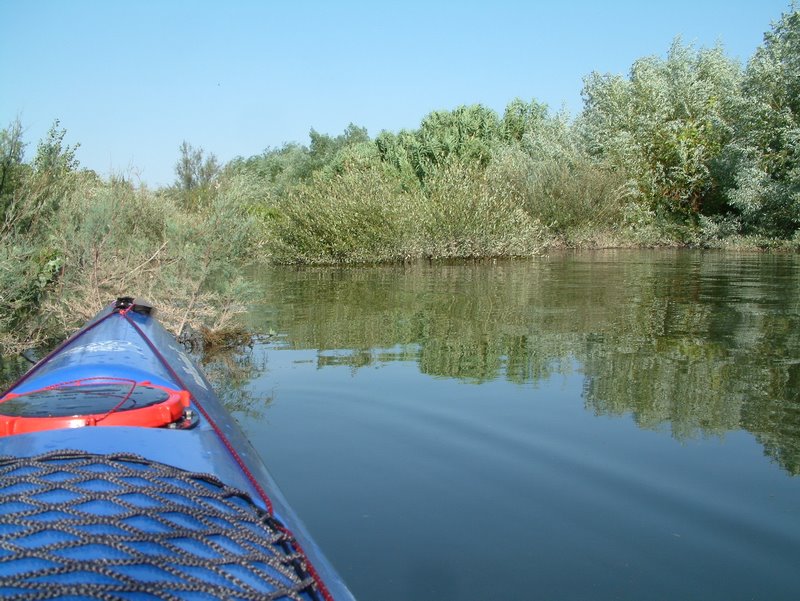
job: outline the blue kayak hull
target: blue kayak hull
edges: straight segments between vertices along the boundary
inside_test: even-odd
[[[110,306],[92,321],[34,367],[9,392],[22,395],[68,382],[102,378],[144,381],[169,388],[188,390],[191,396],[191,411],[197,415],[195,427],[174,429],[133,426],[101,426],[52,429],[0,437],[0,457],[29,458],[64,450],[79,451],[89,454],[129,454],[195,474],[210,474],[228,486],[246,493],[250,500],[290,533],[307,561],[317,586],[301,598],[351,600],[352,595],[287,502],[264,464],[240,428],[220,402],[206,378],[171,335],[165,331],[149,312],[141,313]],[[4,564],[0,560],[0,592],[2,588]],[[0,524],[4,509],[0,506]]]

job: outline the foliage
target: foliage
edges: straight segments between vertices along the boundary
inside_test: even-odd
[[[781,17],[765,35],[764,44],[757,49],[745,72],[734,141],[726,151],[724,161],[733,182],[728,192],[729,204],[739,211],[746,226],[756,232],[788,237],[800,229],[800,13],[795,9]]]
[[[225,169],[230,172],[244,172],[257,176],[261,181],[261,185],[270,191],[270,197],[283,197],[293,186],[303,183],[308,183],[318,172],[331,170],[340,159],[340,155],[348,153],[351,148],[370,142],[367,130],[351,123],[341,135],[334,137],[320,133],[312,128],[310,132],[310,145],[306,146],[296,143],[288,143],[278,148],[265,150],[262,154],[245,159],[237,156]]]
[[[62,177],[66,174],[77,170],[79,163],[74,154],[80,145],[71,146],[63,144],[66,130],[60,127],[60,120],[55,120],[48,133],[46,138],[39,143],[33,165],[36,172],[52,180]]]
[[[309,135],[310,139],[310,145],[308,149],[305,171],[301,173],[301,178],[308,180],[315,173],[334,163],[340,153],[353,146],[369,141],[369,136],[366,129],[350,123],[343,133],[335,138],[319,133],[312,128]]]
[[[64,197],[71,191],[79,179],[91,177],[91,172],[78,173],[79,164],[75,156],[78,145],[70,146],[63,143],[67,130],[61,129],[56,119],[45,138],[38,144],[36,154],[31,164],[21,162],[24,145],[21,140],[21,128],[17,121],[4,131],[2,137],[8,141],[6,158],[9,172],[2,200],[2,221],[0,225],[0,234],[7,236],[17,232],[25,232],[29,236],[35,236],[46,230],[48,221],[52,219]]]
[[[526,256],[534,255],[541,247],[541,229],[538,223],[523,207],[513,188],[506,186],[496,186],[490,177],[477,165],[452,161],[435,172],[427,181],[424,201],[417,209],[418,218],[414,220],[419,226],[418,247],[424,257],[435,258],[474,258]]]
[[[469,258],[493,256],[530,256],[541,247],[540,231],[535,221],[524,210],[509,187],[494,187],[488,176],[476,167],[454,161],[430,175],[424,189],[417,187],[407,190],[396,180],[393,171],[374,161],[375,157],[363,147],[360,156],[354,147],[353,164],[343,161],[344,171],[327,176],[320,173],[310,183],[297,186],[267,214],[268,246],[273,261],[293,263],[343,263],[408,260],[419,258]]]
[[[401,173],[410,169],[422,183],[441,166],[452,160],[456,160],[485,167],[489,164],[493,151],[501,136],[501,123],[496,113],[483,105],[460,106],[452,111],[435,111],[426,116],[422,121],[419,129],[414,132],[401,132],[397,135],[382,131],[376,142],[381,159],[394,167]]]
[[[279,204],[275,213],[271,214],[267,227],[271,237],[269,243],[273,260],[280,262],[301,263],[326,263],[374,261],[403,259],[406,251],[404,236],[408,226],[405,222],[409,215],[408,206],[411,201],[383,170],[367,168],[350,170],[328,177],[319,174],[311,183],[295,186]]]
[[[741,75],[737,63],[725,56],[721,47],[696,50],[677,39],[673,44],[665,60],[658,57],[639,58],[633,65],[629,77],[592,73],[585,79],[583,93],[585,105],[580,124],[586,145],[593,156],[602,157],[632,176],[644,202],[653,207],[663,206],[668,211],[692,215],[704,211],[716,192],[712,168],[714,160],[733,135],[731,120]]]
[[[208,186],[219,172],[219,165],[214,154],[210,153],[206,156],[202,148],[195,148],[184,140],[180,147],[180,157],[175,166],[176,177],[176,186],[185,191],[189,191],[199,187]]]
[[[133,294],[155,301],[167,326],[177,331],[187,322],[219,328],[225,326],[247,295],[237,268],[254,254],[257,227],[248,210],[259,196],[247,176],[232,177],[220,184],[206,204],[187,211],[169,192],[154,193],[118,180],[103,182],[90,173],[73,171],[77,165],[69,147],[62,146],[63,131],[57,131],[41,144],[37,159],[17,189],[5,222],[0,257],[0,354],[18,351],[25,347],[47,344],[62,338],[116,296]]]
[[[260,155],[247,158],[238,157],[231,161],[225,168],[226,174],[247,174],[252,177],[257,177],[262,187],[268,191],[268,196],[283,196],[289,189],[304,179],[306,158],[308,148],[296,143],[288,143],[277,149],[267,149]]]
[[[175,165],[176,180],[173,190],[174,195],[183,206],[188,209],[195,209],[202,205],[208,205],[209,199],[213,196],[217,178],[220,172],[220,167],[214,154],[210,152],[207,156],[202,148],[195,148],[184,140],[179,148],[180,156]]]
[[[547,106],[534,100],[528,103],[518,98],[516,98],[509,103],[506,108],[500,125],[503,139],[507,142],[522,142],[524,137],[536,129],[541,123],[545,121],[548,115],[548,110]]]
[[[597,228],[611,227],[620,224],[629,190],[624,172],[601,160],[595,159],[586,152],[571,128],[566,115],[549,116],[543,108],[533,113],[533,118],[528,120],[519,139],[514,136],[515,144],[501,147],[496,153],[489,171],[493,186],[511,188],[521,204],[530,216],[545,225],[554,234],[563,235],[575,228],[586,226]]]
[[[7,128],[0,130],[0,222],[5,221],[7,207],[13,202],[15,190],[19,188],[26,175],[27,167],[23,162],[25,144],[22,139],[22,125],[19,119],[15,119]]]

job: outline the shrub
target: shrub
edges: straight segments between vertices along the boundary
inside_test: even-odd
[[[208,205],[186,214],[168,194],[155,194],[119,181],[105,182],[73,172],[68,178],[69,188],[58,187],[59,177],[51,184],[61,191],[57,202],[48,206],[48,218],[36,220],[37,228],[14,228],[6,234],[0,257],[0,354],[18,351],[24,347],[48,344],[63,338],[118,295],[133,295],[148,298],[158,306],[164,323],[176,332],[189,320],[197,326],[223,327],[246,299],[240,277],[234,272],[252,253],[256,221],[245,212],[249,196],[248,187],[236,179],[223,184]],[[24,197],[19,206],[25,216],[40,202],[38,196]]]
[[[539,224],[523,207],[522,200],[513,186],[495,184],[490,175],[478,166],[453,161],[430,176],[426,183],[424,201],[417,207],[419,229],[417,246],[424,256],[436,258],[479,258],[503,256],[529,256],[534,254],[542,247],[542,229]]]
[[[370,167],[361,169],[350,169],[331,176],[317,175],[311,183],[294,187],[268,217],[268,247],[273,261],[286,263],[340,263],[404,259],[406,251],[406,235],[409,223],[409,197],[385,171]]]

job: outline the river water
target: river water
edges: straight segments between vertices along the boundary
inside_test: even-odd
[[[361,601],[494,600],[800,600],[800,256],[690,251],[605,251],[555,254],[528,261],[333,269],[269,268],[252,275],[261,297],[246,318],[262,335],[250,350],[204,366],[310,531]],[[18,366],[5,363],[0,374],[7,379]]]
[[[255,275],[263,296],[249,316],[253,328],[272,335],[237,361],[224,386],[224,396],[301,517],[359,599],[381,601],[523,599],[795,600],[800,597],[800,264],[799,256],[680,251],[606,251],[549,255],[532,261],[333,269],[267,269]]]

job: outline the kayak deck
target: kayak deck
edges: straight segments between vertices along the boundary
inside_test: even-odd
[[[28,458],[0,457],[0,531],[3,541],[0,551],[0,590],[4,597],[61,598],[66,596],[136,598],[149,594],[158,598],[273,599],[305,599],[314,582],[306,569],[304,555],[292,550],[291,536],[269,513],[254,505],[247,495],[226,485],[214,476],[189,472],[129,454],[96,455],[78,451],[59,451]]]

